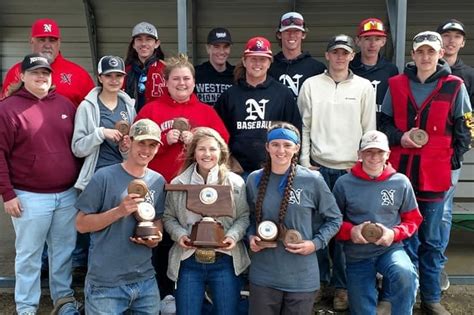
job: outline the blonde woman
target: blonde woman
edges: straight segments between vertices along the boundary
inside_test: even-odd
[[[232,204],[233,217],[217,217],[216,221],[223,223],[225,235],[224,242],[226,246],[217,250],[214,263],[202,263],[196,255],[196,248],[190,245],[190,234],[192,225],[202,217],[186,209],[186,192],[168,192],[163,220],[165,228],[175,242],[169,254],[168,278],[177,282],[176,298],[177,314],[200,314],[206,286],[209,286],[213,300],[214,314],[237,314],[240,297],[241,282],[238,276],[247,268],[250,263],[248,254],[242,241],[249,223],[249,210],[246,200],[245,184],[242,178],[236,174],[229,171],[226,165],[229,157],[229,150],[223,138],[212,128],[200,127],[193,130],[193,138],[186,151],[184,164],[181,173],[173,180],[171,184],[195,184],[228,185],[232,187]]]

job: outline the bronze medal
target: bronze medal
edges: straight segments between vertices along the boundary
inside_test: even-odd
[[[300,232],[294,229],[288,229],[285,234],[283,241],[284,245],[287,246],[287,244],[296,244],[301,243],[304,241]]]
[[[185,118],[181,117],[177,118],[176,117],[173,121],[172,129],[176,129],[180,131],[180,132],[185,131],[189,131],[190,129],[190,127],[189,120]]]
[[[128,186],[128,192],[129,194],[134,193],[139,195],[141,197],[139,198],[144,198],[148,192],[148,188],[146,183],[142,180],[138,179],[135,179],[131,181]]]
[[[382,236],[383,232],[382,228],[378,226],[374,223],[369,223],[364,226],[361,232],[362,236],[370,243],[374,243],[379,240]]]
[[[119,131],[123,136],[128,135],[130,130],[130,125],[127,121],[123,120],[119,120],[121,121],[117,121],[114,127],[115,127],[115,129]]]
[[[429,136],[427,132],[421,129],[418,129],[410,131],[409,135],[411,140],[417,144],[422,146],[426,144],[428,142],[429,138]]]

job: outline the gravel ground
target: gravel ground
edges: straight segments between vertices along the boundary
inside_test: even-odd
[[[444,294],[442,304],[450,311],[452,315],[470,315],[474,314],[474,286],[452,285]],[[15,314],[14,298],[12,289],[0,289],[0,315],[8,315]],[[48,290],[44,288],[42,296],[38,315],[44,315],[49,314],[52,308]],[[322,309],[331,310],[329,301],[323,301],[323,304],[315,306],[315,314],[325,314],[317,311]],[[417,315],[424,314],[420,311],[418,302],[414,309],[414,314]],[[76,288],[79,298],[82,299],[82,288]],[[341,314],[339,315],[349,314],[349,312],[342,312],[336,313],[326,312],[326,314]]]

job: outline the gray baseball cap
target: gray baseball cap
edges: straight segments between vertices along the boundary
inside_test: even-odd
[[[141,22],[134,26],[134,27],[132,31],[132,37],[134,37],[143,34],[151,36],[155,38],[156,39],[158,39],[158,33],[156,27],[150,23],[146,22]]]

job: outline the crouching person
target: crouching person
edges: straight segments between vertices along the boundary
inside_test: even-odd
[[[363,135],[359,152],[359,162],[352,168],[351,172],[339,178],[336,183],[333,192],[343,216],[343,224],[336,238],[344,242],[344,251],[346,255],[346,266],[349,302],[351,314],[375,315],[377,310],[376,272],[384,276],[384,301],[379,304],[378,312],[384,314],[392,314],[412,314],[418,283],[417,273],[401,242],[415,233],[422,220],[410,181],[405,175],[396,172],[387,161],[390,154],[387,137],[379,131],[369,131]]]
[[[156,247],[161,239],[162,226],[160,218],[164,210],[164,177],[146,167],[156,154],[161,144],[161,132],[157,124],[150,120],[142,119],[132,125],[129,133],[131,141],[128,157],[123,163],[104,167],[97,171],[78,199],[76,206],[79,210],[76,221],[77,229],[82,233],[91,232],[91,243],[89,251],[89,264],[84,291],[86,314],[123,314],[128,312],[140,314],[158,314],[160,309],[160,296],[151,261],[152,248]],[[150,219],[149,229],[155,231],[154,235],[137,236],[137,219],[144,220]],[[135,185],[129,185],[133,180]]]

